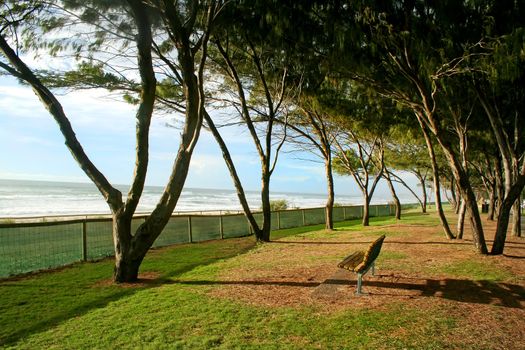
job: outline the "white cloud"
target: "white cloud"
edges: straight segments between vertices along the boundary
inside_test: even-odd
[[[15,142],[26,144],[42,146],[48,147],[56,144],[48,140],[42,138],[31,136],[18,136],[14,138]]]
[[[325,176],[325,172],[324,165],[314,163],[308,164],[309,163],[303,164],[294,163],[288,162],[282,162],[282,165],[280,162],[277,166],[281,166],[285,168],[295,170],[312,174],[316,176]]]
[[[209,174],[216,174],[217,171],[223,172],[225,168],[225,164],[223,158],[215,155],[205,154],[194,154],[191,159],[190,170],[198,175]]]
[[[3,179],[26,180],[43,181],[50,181],[73,182],[82,182],[84,183],[89,182],[89,178],[86,176],[73,176],[55,175],[43,173],[30,173],[12,172],[0,171],[0,178]]]
[[[304,175],[277,175],[272,177],[273,181],[284,182],[305,182],[312,181],[312,177]]]

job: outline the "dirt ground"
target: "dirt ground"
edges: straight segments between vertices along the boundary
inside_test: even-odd
[[[296,307],[313,306],[321,313],[330,313],[350,309],[382,309],[396,303],[421,310],[440,310],[461,321],[462,330],[449,335],[450,343],[470,344],[474,346],[485,343],[496,344],[496,348],[507,349],[525,348],[525,238],[508,237],[504,256],[479,256],[474,249],[469,228],[465,230],[465,240],[446,240],[439,227],[417,225],[396,224],[387,226],[370,227],[360,232],[336,231],[327,235],[303,235],[276,240],[236,259],[235,265],[224,269],[218,283],[210,292],[213,296],[269,307]],[[337,263],[353,251],[366,248],[377,236],[374,232],[387,234],[377,265],[375,277],[369,273],[364,277],[363,290],[367,295],[355,296],[356,275],[336,267]],[[462,277],[460,267],[470,261],[479,262],[482,266],[504,274],[502,280],[497,282]],[[496,230],[493,222],[483,222],[487,238]]]

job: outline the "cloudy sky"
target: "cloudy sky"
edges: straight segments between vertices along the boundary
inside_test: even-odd
[[[0,179],[16,179],[85,182],[90,181],[77,165],[66,147],[57,125],[31,90],[10,77],[0,76]],[[91,90],[60,95],[59,99],[89,157],[113,184],[129,184],[132,175],[134,159],[134,119],[135,107],[122,102],[117,96],[110,96],[104,91]],[[271,182],[271,191],[326,193],[323,164],[303,159],[315,159],[307,153],[287,152],[281,155]],[[211,134],[203,130],[192,159],[186,187],[232,189],[233,186],[220,152]],[[148,185],[163,186],[167,181],[178,147],[180,130],[165,126],[174,116],[155,116],[151,129],[150,164],[147,180]],[[260,166],[253,143],[246,132],[239,126],[221,130],[229,146],[245,188],[249,190],[258,190],[260,186]],[[336,177],[336,194],[359,195],[359,189],[349,177]],[[389,197],[387,186],[383,183],[378,190],[378,197]]]

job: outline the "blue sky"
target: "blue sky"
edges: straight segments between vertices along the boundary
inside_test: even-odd
[[[0,178],[38,180],[85,182],[90,181],[77,165],[66,147],[57,125],[28,86],[22,86],[13,78],[0,76],[0,155]],[[118,96],[110,96],[104,91],[93,90],[66,94],[59,97],[80,141],[88,155],[113,184],[129,184],[132,175],[134,159],[134,119],[135,107],[122,102]],[[323,164],[304,160],[312,155],[286,152],[281,155],[271,182],[271,190],[275,192],[293,192],[326,193]],[[192,159],[186,187],[234,189],[220,152],[211,134],[203,130]],[[164,186],[167,180],[178,148],[180,130],[164,126],[173,116],[155,116],[151,127],[150,152],[150,163],[147,180],[148,185]],[[240,126],[221,130],[226,139],[246,190],[260,190],[260,166],[253,143],[246,132]],[[360,195],[359,189],[350,177],[336,177],[336,194]],[[379,186],[377,196],[385,198],[390,197],[385,183]],[[400,189],[402,196],[409,198],[407,192]],[[414,179],[408,176],[408,180],[413,183]]]

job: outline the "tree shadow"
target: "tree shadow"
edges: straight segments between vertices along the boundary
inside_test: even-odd
[[[332,242],[328,241],[295,241],[276,240],[268,243],[285,244],[293,244],[316,245],[341,245],[364,244],[369,244],[373,241],[336,241]],[[399,241],[385,240],[384,243],[386,245],[390,244],[405,245],[473,245],[470,243],[458,241],[443,242],[437,241],[419,241],[415,242],[405,241]]]
[[[460,279],[447,279],[440,280],[433,279],[419,280],[424,283],[397,282],[375,281],[366,281],[365,286],[381,288],[407,290],[419,292],[419,296],[428,297],[435,297],[467,303],[488,304],[511,308],[523,309],[522,302],[525,302],[525,289],[523,286],[506,283],[498,283],[491,281],[484,280],[476,281]],[[374,295],[390,295],[386,293],[375,292]]]
[[[171,265],[156,278],[140,278],[136,283],[114,284],[110,279],[112,266],[108,267],[107,279],[103,280],[99,279],[88,283],[60,278],[58,270],[53,277],[56,282],[39,284],[37,280],[28,282],[24,277],[0,282],[0,309],[2,313],[14,315],[8,322],[16,322],[16,330],[9,333],[5,330],[0,330],[0,347],[7,347],[12,346],[21,339],[30,335],[46,331],[70,319],[81,316],[93,310],[107,307],[110,303],[133,295],[146,289],[154,288],[173,283],[171,278],[191,271],[196,268],[206,266],[220,260],[233,257],[250,250],[253,246],[241,249],[237,249],[213,256],[203,257],[199,260],[191,262],[181,262],[175,265]],[[53,310],[51,304],[57,300],[60,301],[61,310]],[[51,273],[43,272],[42,276],[32,275],[31,278],[44,278]],[[66,272],[74,266],[61,269]],[[96,264],[102,264],[99,260]]]
[[[393,282],[377,280],[368,280],[364,282],[363,289],[374,287],[374,292],[369,292],[368,296],[401,296],[397,294],[388,293],[388,289],[394,289],[419,292],[414,296],[440,298],[465,303],[490,304],[510,308],[524,309],[521,303],[525,301],[525,290],[523,286],[504,283],[498,283],[484,280],[480,281],[475,281],[459,279],[445,279],[441,280],[431,279],[414,279],[419,283],[403,282]],[[356,280],[331,278],[323,282],[269,281],[245,280],[214,281],[210,280],[181,280],[169,281],[176,284],[202,286],[221,285],[236,285],[273,286],[313,288],[326,285],[355,286]],[[377,288],[383,289],[377,292]],[[338,293],[337,297],[342,296]]]

